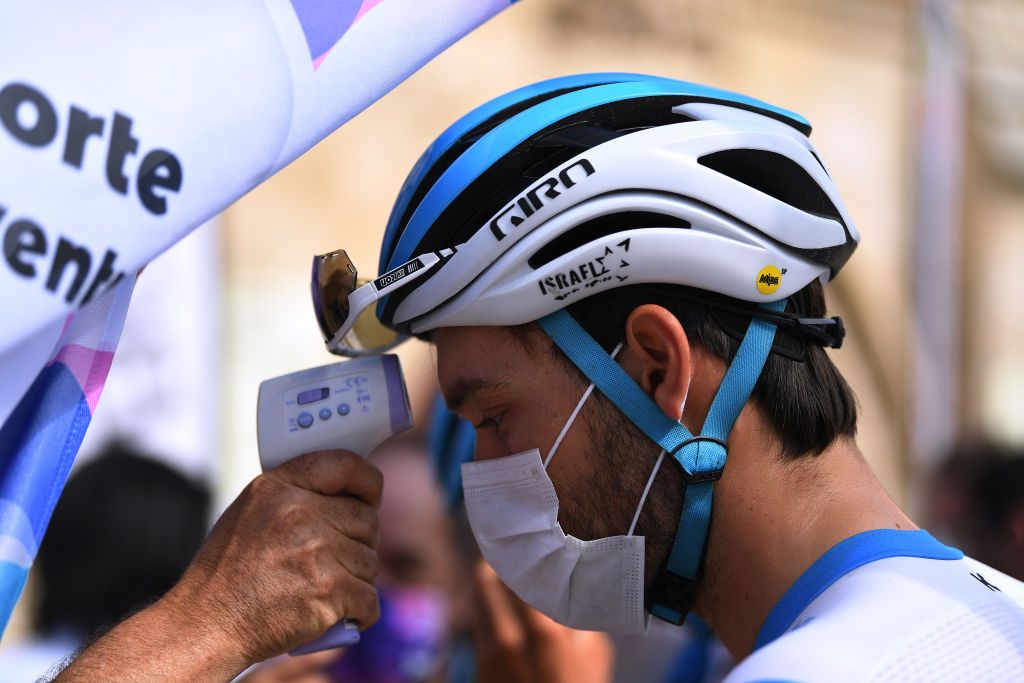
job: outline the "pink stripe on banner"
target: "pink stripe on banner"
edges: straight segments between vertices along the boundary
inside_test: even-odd
[[[357,14],[354,21],[358,21],[361,17],[374,7],[379,4],[382,0],[364,0],[362,5]]]
[[[114,352],[92,349],[76,344],[68,344],[62,348],[48,365],[63,363],[77,380],[89,406],[90,412],[94,412],[101,393],[114,356]]]
[[[59,338],[63,339],[71,326],[75,316],[73,311],[66,316],[62,331]]]

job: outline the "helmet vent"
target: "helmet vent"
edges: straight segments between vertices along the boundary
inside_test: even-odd
[[[543,93],[514,104],[497,112],[458,138],[435,162],[424,175],[407,205],[400,219],[401,226],[407,223],[413,213],[426,194],[457,158],[483,136],[509,118],[546,101],[576,90],[580,90],[591,86],[576,86]]]
[[[817,153],[811,150],[808,150],[821,167],[827,176],[831,177]]]
[[[796,162],[778,153],[753,149],[735,149],[715,152],[699,158],[699,163],[718,172],[800,210],[843,223],[840,213],[824,191],[808,172]]]
[[[528,264],[535,270],[581,246],[615,233],[646,228],[669,228],[688,229],[692,226],[689,221],[673,216],[655,212],[628,211],[604,215],[581,223],[566,231],[541,248],[528,259]]]

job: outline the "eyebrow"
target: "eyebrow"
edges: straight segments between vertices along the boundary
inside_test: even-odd
[[[480,377],[460,378],[446,395],[445,402],[449,411],[457,412],[469,401],[485,391],[492,391],[506,389],[511,386],[510,382]]]

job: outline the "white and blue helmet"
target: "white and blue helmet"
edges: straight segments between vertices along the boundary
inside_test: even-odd
[[[690,608],[701,573],[711,514],[714,485],[725,469],[729,433],[758,380],[780,326],[789,326],[822,345],[840,346],[843,328],[838,319],[808,319],[785,311],[787,299],[815,280],[830,281],[848,259],[860,240],[834,184],[808,138],[811,125],[801,116],[743,95],[686,82],[634,74],[591,74],[550,80],[509,93],[474,110],[442,134],[419,160],[401,191],[383,241],[379,278],[354,293],[335,317],[344,321],[376,301],[378,321],[401,335],[422,335],[442,326],[515,325],[535,321],[577,368],[632,422],[681,466],[684,480],[682,514],[673,545],[646,596],[650,613],[679,624]],[[699,431],[695,434],[665,414],[565,308],[590,295],[639,284],[682,286],[733,299],[752,317]],[[329,348],[336,346],[353,323],[324,328]]]
[[[642,75],[605,73],[561,77],[521,88],[478,107],[450,127],[427,149],[406,180],[389,221],[383,241],[379,272],[388,273],[424,253],[440,255],[429,273],[379,299],[377,313],[380,322],[403,334],[421,334],[443,326],[520,324],[539,319],[582,298],[620,286],[649,283],[682,285],[760,304],[784,299],[816,279],[831,280],[850,256],[860,239],[834,184],[809,139],[810,124],[800,115],[739,94],[683,81]]]

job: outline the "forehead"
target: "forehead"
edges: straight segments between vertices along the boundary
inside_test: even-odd
[[[535,354],[530,354],[507,327],[453,327],[439,329],[431,336],[436,347],[438,378],[441,390],[446,400],[450,401],[468,385],[496,384],[509,381],[509,377],[526,372],[528,364],[536,363]]]

